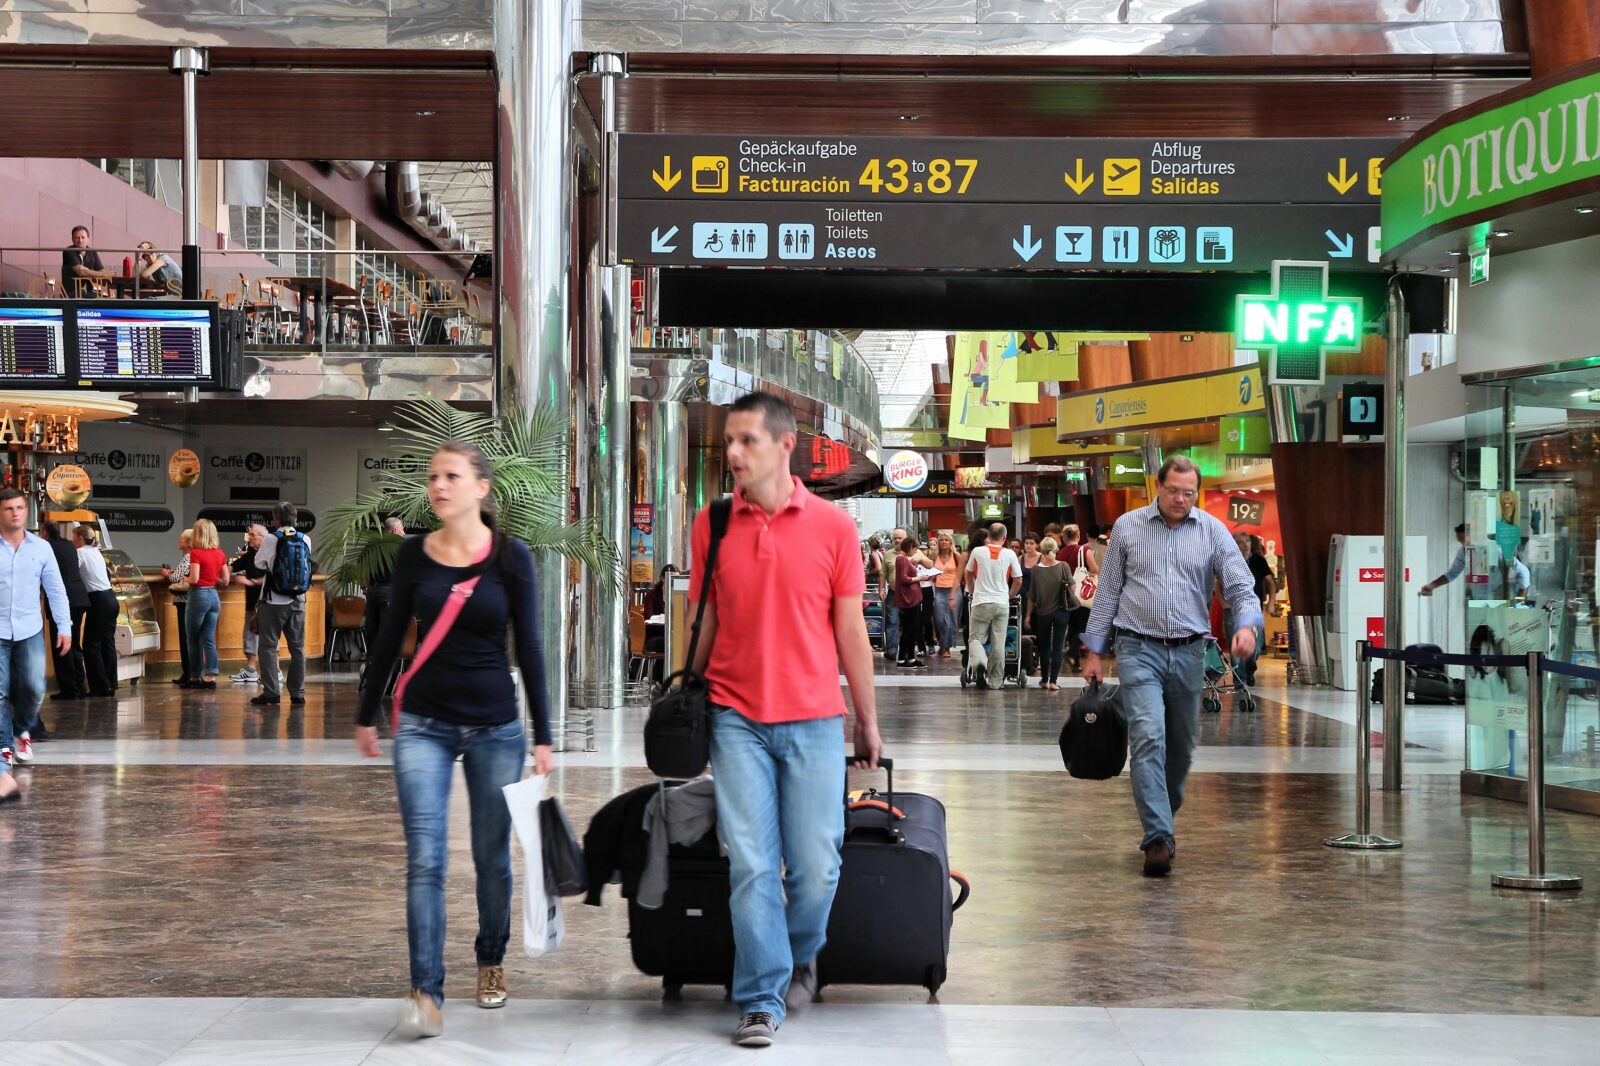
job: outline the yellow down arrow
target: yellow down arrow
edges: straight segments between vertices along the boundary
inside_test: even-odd
[[[1071,173],[1064,174],[1064,181],[1076,194],[1081,195],[1092,185],[1095,179],[1095,175],[1092,171],[1086,178],[1083,171],[1083,161],[1081,157],[1076,160],[1075,174]]]
[[[671,191],[681,179],[682,171],[674,172],[671,166],[670,156],[664,156],[661,171],[652,171],[652,178],[663,191]]]
[[[1347,158],[1340,157],[1339,166],[1339,175],[1337,179],[1332,173],[1327,174],[1328,182],[1342,195],[1347,194],[1359,179],[1359,175],[1349,173]]]

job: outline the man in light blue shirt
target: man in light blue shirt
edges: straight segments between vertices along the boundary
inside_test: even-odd
[[[1172,456],[1159,468],[1157,502],[1117,519],[1100,570],[1100,581],[1083,641],[1087,651],[1081,674],[1093,682],[1103,678],[1101,658],[1114,636],[1123,705],[1128,720],[1132,789],[1143,829],[1144,875],[1161,877],[1170,871],[1176,847],[1172,820],[1181,806],[1195,744],[1214,576],[1220,580],[1237,629],[1230,640],[1234,661],[1247,661],[1256,651],[1256,629],[1264,623],[1250,571],[1222,522],[1194,506],[1200,483],[1199,469],[1185,456]]]
[[[19,795],[9,771],[13,762],[32,761],[31,729],[36,725],[45,687],[45,653],[44,622],[40,605],[41,587],[47,596],[58,635],[57,646],[62,655],[71,649],[72,622],[68,599],[54,554],[47,542],[27,531],[28,504],[25,495],[14,489],[0,490],[0,804]]]

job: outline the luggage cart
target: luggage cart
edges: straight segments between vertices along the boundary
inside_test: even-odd
[[[1024,659],[1033,659],[1033,638],[1021,633],[1021,597],[1014,597],[1009,600],[1003,671],[1000,687],[1024,688],[1027,684],[1027,675],[1024,669]],[[970,604],[964,614],[960,683],[963,688],[976,682],[969,669],[968,650],[970,643],[970,617],[971,611]]]
[[[1249,692],[1236,665],[1223,652],[1217,640],[1207,636],[1204,666],[1205,681],[1202,700],[1202,709],[1208,713],[1221,713],[1222,695],[1232,693],[1235,697],[1235,706],[1240,712],[1251,713],[1257,710],[1256,700]]]
[[[873,649],[880,652],[884,650],[886,623],[884,607],[881,597],[875,588],[868,588],[863,595],[863,609],[869,641]]]

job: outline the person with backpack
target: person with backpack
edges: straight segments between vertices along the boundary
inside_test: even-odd
[[[509,999],[503,967],[512,921],[511,815],[502,789],[521,780],[528,751],[508,647],[514,647],[534,731],[534,774],[547,776],[553,769],[553,749],[534,562],[528,545],[495,529],[491,466],[473,445],[450,441],[439,446],[428,464],[428,498],[442,526],[427,535],[410,537],[398,549],[391,577],[391,601],[372,651],[372,679],[387,677],[397,661],[411,618],[418,621],[420,644],[396,687],[393,714],[394,770],[407,851],[406,882],[410,988],[401,1013],[401,1032],[412,1037],[436,1037],[442,1032],[445,967],[447,833],[454,764],[460,758],[466,783],[478,915],[476,1004],[483,1009],[501,1008]],[[363,688],[354,739],[362,756],[380,756],[376,723],[385,687],[375,682]]]
[[[278,653],[280,637],[287,638],[290,666],[287,681],[292,705],[303,705],[305,700],[305,595],[311,586],[313,569],[311,540],[296,529],[298,509],[292,502],[278,503],[273,512],[274,534],[265,539],[256,556],[257,566],[267,573],[267,582],[257,608],[259,675],[263,691],[250,701],[255,706],[279,705],[281,698]]]

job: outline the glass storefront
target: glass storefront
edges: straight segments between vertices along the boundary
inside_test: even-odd
[[[1600,598],[1596,561],[1600,540],[1600,357],[1518,376],[1468,383],[1466,433],[1459,470],[1466,483],[1466,635],[1469,654],[1502,655],[1541,651],[1553,659],[1596,667],[1596,605]],[[1600,697],[1594,684],[1552,675],[1544,683],[1546,777],[1553,805],[1600,811]],[[1527,773],[1527,675],[1523,669],[1467,670],[1467,777],[1480,776],[1487,791],[1500,792]]]

